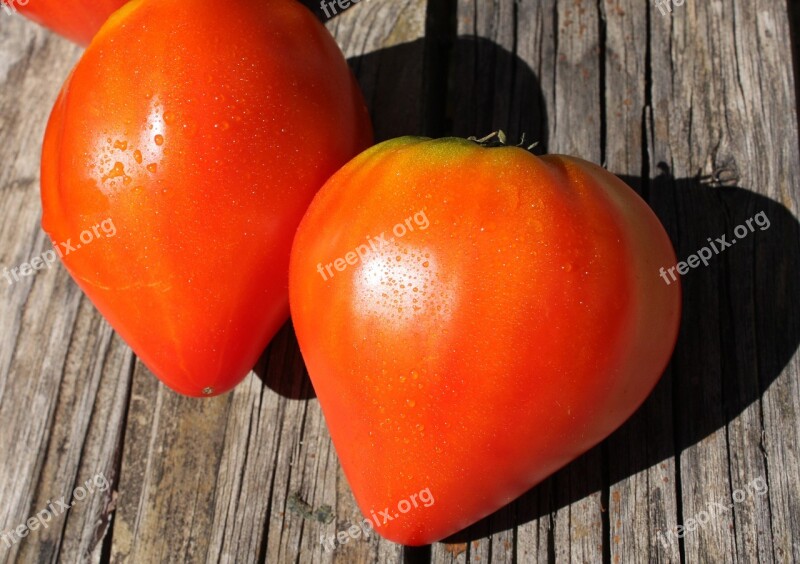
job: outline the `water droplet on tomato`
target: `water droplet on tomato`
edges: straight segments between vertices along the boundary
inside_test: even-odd
[[[183,124],[183,129],[187,137],[191,138],[195,136],[197,132],[197,125],[193,122],[187,122]]]
[[[114,165],[112,169],[105,178],[108,179],[112,179],[120,177],[125,175],[124,164],[118,161]]]

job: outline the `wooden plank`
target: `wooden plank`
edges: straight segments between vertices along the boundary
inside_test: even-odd
[[[800,210],[800,172],[796,89],[792,79],[792,58],[784,50],[790,43],[787,6],[768,2],[750,3],[739,1],[732,6],[735,24],[731,27],[733,48],[726,54],[725,87],[737,95],[727,104],[739,110],[736,121],[729,117],[730,109],[724,114],[736,141],[735,162],[743,163],[741,185],[765,197],[747,198],[730,223],[740,224],[755,213],[764,210],[773,223],[763,240],[749,238],[732,266],[733,279],[743,281],[731,287],[732,303],[743,304],[744,320],[741,311],[732,312],[731,326],[738,328],[730,347],[735,354],[736,386],[728,400],[741,415],[731,423],[729,433],[732,458],[731,480],[734,491],[745,490],[756,478],[769,481],[768,497],[751,496],[734,506],[736,553],[743,560],[800,561],[800,366],[796,352],[800,337],[800,309],[796,300],[800,292],[800,231],[796,219]],[[760,391],[764,400],[746,405]],[[740,137],[734,135],[743,131],[753,133]],[[753,156],[766,157],[764,163]]]
[[[654,179],[650,199],[666,218],[681,258],[706,245],[707,238],[726,234],[729,240],[735,227],[764,209],[773,223],[769,231],[754,233],[713,260],[709,267],[697,269],[683,277],[685,310],[680,343],[673,361],[681,496],[679,520],[690,528],[678,542],[687,561],[790,561],[797,558],[798,505],[797,426],[798,371],[795,358],[783,369],[797,348],[798,236],[796,220],[798,163],[797,126],[788,45],[787,17],[785,4],[731,1],[684,5],[665,16],[651,10],[652,94],[653,116],[650,167],[653,172],[662,160],[672,173]],[[719,167],[735,169],[739,188],[714,189],[693,180],[699,170],[707,174]],[[741,503],[733,496],[758,477],[770,478],[769,497],[750,496]],[[716,502],[722,505],[703,525],[697,524]]]
[[[283,562],[400,562],[403,548],[373,536],[368,540],[358,539],[326,552],[319,539],[346,529],[361,518],[335,455],[319,406],[312,393],[292,330],[288,325],[271,344],[258,368],[230,395],[205,401],[183,399],[164,389],[141,365],[137,366],[127,427],[118,510],[114,523],[111,558],[119,562],[204,560],[230,562],[252,561]],[[351,8],[327,23],[356,71],[376,120],[377,138],[395,137],[422,123],[423,110],[421,66],[426,3],[422,0],[395,2],[374,0]],[[333,520],[328,523],[303,514],[327,507]],[[398,78],[404,81],[404,89],[396,88]]]
[[[680,561],[679,544],[666,541],[661,546],[657,533],[676,521],[678,512],[673,423],[672,372],[669,368],[659,384],[640,410],[606,441],[608,472],[608,536],[605,540],[610,561],[614,563],[672,561]],[[626,1],[603,2],[605,29],[603,34],[604,72],[604,158],[607,168],[646,198],[649,192],[649,163],[646,158],[646,120],[648,112],[649,19],[653,7],[644,2]],[[658,214],[660,207],[651,203]]]
[[[370,109],[377,142],[403,135],[419,134],[423,127],[426,105],[422,95],[424,71],[423,65],[426,5],[425,0],[406,0],[393,2],[371,0],[356,5],[329,21],[328,27],[350,62],[361,86]]]
[[[54,519],[50,528],[36,531],[35,541],[21,544],[19,561],[39,561],[77,558],[99,563],[115,505],[119,459],[121,452],[123,426],[129,396],[133,359],[131,351],[111,329],[85,297],[81,297],[79,310],[72,331],[70,347],[63,369],[65,373],[58,392],[58,404],[52,419],[44,463],[39,475],[31,513],[52,507],[51,503],[62,497],[73,498],[73,507],[65,514]],[[87,490],[85,497],[80,488]]]
[[[556,66],[554,75],[541,78],[545,93],[551,90],[554,94],[548,118],[553,124],[549,141],[549,152],[576,155],[596,163],[602,163],[601,142],[601,103],[600,15],[597,2],[581,1],[559,2],[556,6]],[[555,476],[556,496],[554,536],[556,561],[599,562],[603,557],[602,467],[604,463],[600,447],[590,451]]]
[[[113,490],[133,360],[128,350],[88,302],[60,264],[11,284],[1,277],[0,323],[0,453],[0,560],[36,561],[81,560],[99,561],[113,505]],[[0,268],[14,268],[52,247],[40,227],[39,172],[40,145],[49,112],[61,84],[80,53],[78,48],[21,19],[3,14],[0,41],[0,213]],[[20,531],[26,536],[2,536],[2,532],[19,527],[41,512],[42,521]],[[84,483],[99,476],[92,494],[72,493]],[[55,502],[63,497],[72,507],[67,511]]]

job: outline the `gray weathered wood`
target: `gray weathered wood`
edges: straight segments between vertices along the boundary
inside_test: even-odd
[[[679,561],[678,543],[667,543],[666,548],[656,540],[658,532],[674,522],[677,512],[673,435],[672,371],[668,369],[661,382],[640,411],[607,440],[607,458],[609,478],[608,513],[608,553],[612,562]],[[653,47],[645,48],[650,41],[647,28],[654,9],[651,5],[633,0],[617,3],[603,2],[605,29],[604,72],[605,162],[609,170],[623,177],[645,198],[649,172],[644,153],[648,96],[648,66]],[[661,452],[654,452],[653,445],[662,445]]]
[[[763,358],[770,355],[771,342],[792,339],[790,357],[797,345],[796,332],[784,323],[796,324],[797,259],[779,256],[781,247],[791,254],[797,253],[796,221],[776,211],[777,205],[769,207],[774,230],[751,236],[715,260],[710,266],[684,277],[684,291],[691,300],[685,310],[681,342],[673,361],[681,509],[680,520],[686,524],[715,502],[734,506],[732,511],[721,511],[704,526],[686,533],[681,543],[686,560],[792,561],[798,559],[797,520],[800,487],[797,463],[797,367],[794,361],[784,370]],[[783,204],[796,218],[798,167],[797,127],[789,56],[779,48],[789,44],[784,5],[727,1],[709,5],[687,3],[667,17],[651,10],[652,98],[650,170],[663,160],[677,179],[687,179],[724,166],[738,171],[738,186]],[[669,192],[651,195],[657,210],[663,210],[677,242],[678,255],[684,257],[705,245],[706,238],[731,233],[734,228],[770,203],[741,191],[731,193],[680,181],[656,186]],[[734,504],[733,493],[760,476],[771,480],[769,496]],[[774,277],[783,277],[794,297],[765,289],[775,287]],[[774,311],[770,319],[761,318],[760,311]]]
[[[638,412],[609,439],[514,502],[456,537],[426,549],[406,549],[374,536],[325,552],[319,540],[361,519],[305,373],[290,324],[279,333],[251,375],[230,395],[203,401],[182,398],[165,389],[129,351],[59,266],[9,286],[0,276],[0,532],[13,528],[102,471],[112,487],[94,493],[8,549],[0,538],[0,561],[229,562],[648,562],[800,562],[800,368],[796,352],[800,337],[800,228],[797,223],[800,149],[786,4],[767,0],[684,3],[665,16],[652,4],[628,0],[500,0],[488,1],[368,0],[353,6],[327,24],[348,56],[370,104],[378,141],[403,134],[480,135],[502,127],[514,141],[524,132],[542,151],[570,153],[602,164],[635,187],[666,225],[681,260],[764,209],[772,222],[769,231],[757,231],[683,278],[685,312],[676,354],[657,388]],[[0,268],[16,266],[49,248],[39,225],[39,147],[52,101],[80,50],[25,20],[0,14]],[[702,526],[666,541],[669,530],[699,516],[715,502],[725,506]],[[719,187],[696,180],[721,168],[735,171],[736,178]],[[753,494],[753,480],[763,478],[768,487],[765,496]]]
[[[0,440],[0,532],[14,529],[64,495],[69,503],[74,489],[100,473],[112,482],[116,476],[132,363],[130,352],[82,295],[60,264],[10,285],[5,278],[0,279]],[[0,227],[0,268],[13,268],[51,248],[40,227],[41,210],[38,190],[40,144],[49,112],[62,81],[80,53],[78,48],[16,17],[3,15],[0,34]],[[95,492],[51,520],[48,527],[29,531],[25,538],[15,543],[0,541],[0,559],[27,561],[86,560],[99,561],[113,506],[113,489]]]

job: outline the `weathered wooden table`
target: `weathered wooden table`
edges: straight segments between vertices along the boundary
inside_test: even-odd
[[[641,562],[645,561],[800,562],[800,366],[796,352],[800,338],[800,170],[795,85],[790,28],[797,26],[798,7],[774,0],[715,0],[674,4],[671,13],[641,0],[365,0],[327,21],[363,86],[380,140],[404,134],[483,134],[502,127],[515,140],[524,132],[544,151],[574,154],[605,165],[641,192],[665,224],[681,259],[763,211],[770,222],[683,277],[685,314],[676,353],[659,386],[638,413],[609,439],[507,507],[447,542],[413,550],[373,537],[325,552],[319,540],[359,519],[289,325],[275,339],[244,384],[227,396],[203,401],[182,398],[160,385],[116,336],[59,265],[10,285],[0,277],[0,533],[18,526],[83,488],[83,498],[19,541],[0,536],[2,561],[239,562]],[[81,50],[29,23],[0,13],[0,268],[15,266],[48,249],[40,227],[39,150],[46,119],[58,89]],[[331,506],[331,523],[316,513],[325,505]]]

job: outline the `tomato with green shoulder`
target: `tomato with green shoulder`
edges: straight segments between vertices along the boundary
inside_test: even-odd
[[[646,202],[612,173],[579,158],[557,155],[538,157],[520,147],[490,147],[467,139],[404,138],[385,142],[359,155],[331,178],[314,199],[297,232],[290,265],[290,304],[299,344],[346,475],[364,516],[389,508],[396,514],[375,528],[384,537],[403,544],[420,545],[438,541],[492,513],[607,437],[640,406],[657,382],[669,360],[677,337],[681,306],[680,284],[664,284],[658,269],[676,262],[668,234]],[[436,503],[406,512],[394,511],[401,499],[428,488]],[[345,266],[336,260],[355,252]]]

